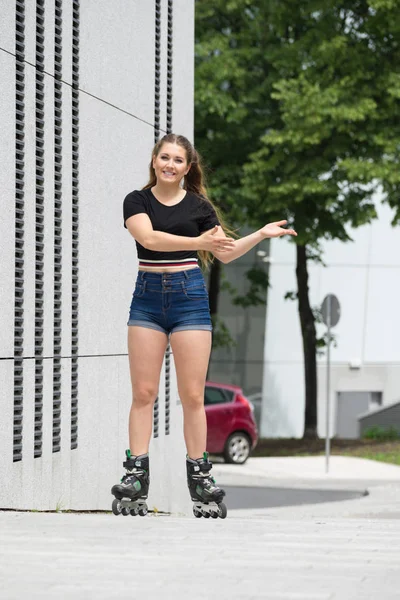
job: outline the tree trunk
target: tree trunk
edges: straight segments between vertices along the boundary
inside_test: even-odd
[[[296,274],[298,290],[298,307],[300,319],[303,342],[304,361],[305,371],[305,390],[306,396],[304,437],[317,438],[317,381],[316,358],[316,336],[315,319],[310,305],[309,296],[306,246],[297,245],[297,255]]]
[[[209,297],[209,302],[211,318],[212,317],[218,314],[218,304],[220,288],[221,264],[219,260],[215,260],[211,265],[209,281],[209,291],[208,289]]]
[[[221,264],[219,260],[215,260],[212,264],[210,269],[209,286],[208,292],[209,296],[209,304],[211,317],[213,321],[218,312],[218,305],[220,289],[221,268]],[[212,356],[212,347],[208,366],[206,378],[209,379],[210,368]]]

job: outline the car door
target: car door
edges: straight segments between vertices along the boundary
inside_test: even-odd
[[[233,400],[234,394],[230,390],[226,390],[222,388],[210,386],[206,386],[205,391],[205,408],[207,420],[207,448],[208,452],[215,453],[222,452],[227,438],[231,432],[233,416]]]

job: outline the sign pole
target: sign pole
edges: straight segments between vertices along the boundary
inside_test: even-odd
[[[327,365],[326,388],[326,436],[325,443],[326,465],[326,473],[330,472],[329,471],[330,443],[330,355],[331,333],[331,296],[327,296],[327,301],[327,359]]]
[[[321,307],[322,321],[327,327],[327,359],[326,382],[326,428],[325,443],[326,465],[326,474],[329,470],[330,444],[330,401],[331,393],[330,374],[331,362],[330,358],[331,336],[331,328],[336,326],[338,324],[340,317],[340,304],[338,298],[332,294],[328,294],[324,299]]]

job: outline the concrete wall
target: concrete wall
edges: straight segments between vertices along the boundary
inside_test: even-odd
[[[44,43],[44,163],[43,354],[37,355],[35,324],[35,239],[35,206],[36,198],[35,145],[36,3],[25,3],[25,123],[23,324],[23,395],[22,460],[14,461],[13,447],[15,254],[16,42],[15,4],[0,0],[0,71],[3,84],[0,99],[0,179],[2,218],[0,222],[1,253],[0,338],[0,470],[1,476],[0,507],[40,509],[111,509],[110,487],[121,478],[124,451],[128,446],[127,423],[131,398],[126,341],[126,322],[137,269],[135,243],[123,227],[121,202],[128,192],[145,184],[154,140],[155,40],[155,2],[88,0],[79,4],[79,193],[78,330],[77,377],[78,431],[77,448],[71,451],[71,379],[73,374],[72,287],[73,196],[72,191],[72,24],[74,3],[62,2],[62,253],[61,378],[61,446],[59,452],[52,452],[54,379],[54,197],[55,148],[54,143],[54,59],[55,2],[45,2]],[[185,450],[182,431],[182,418],[172,367],[171,398],[171,432],[167,437],[161,420],[158,437],[152,440],[152,489],[149,503],[159,510],[183,512],[191,508],[185,478]],[[193,90],[194,0],[173,0],[173,71],[172,130],[193,138]],[[160,113],[160,134],[166,131],[167,40],[168,0],[161,0]],[[35,402],[35,359],[43,364],[42,403],[42,456],[34,458]],[[166,457],[174,458],[179,480],[172,485],[171,470],[167,468]],[[160,414],[164,411],[164,375],[160,387]]]
[[[337,296],[341,305],[340,323],[332,330],[336,340],[331,352],[332,367],[330,404],[332,429],[331,435],[335,434],[337,392],[365,391],[382,392],[383,405],[390,404],[398,399],[400,386],[400,349],[394,332],[400,331],[400,313],[398,309],[398,299],[400,292],[400,241],[397,229],[391,226],[392,210],[377,197],[379,218],[371,224],[349,232],[354,241],[345,244],[337,241],[323,243],[325,266],[309,264],[311,306],[320,306],[326,294],[331,293]],[[267,316],[263,394],[263,411],[261,432],[263,436],[302,437],[304,425],[304,385],[302,341],[296,301],[284,301],[285,292],[296,290],[295,271],[295,246],[286,240],[272,240],[270,275],[272,287],[269,291]],[[325,436],[326,384],[326,359],[323,355],[318,361],[318,431],[320,436]],[[318,325],[318,335],[322,336],[326,329],[324,325]]]

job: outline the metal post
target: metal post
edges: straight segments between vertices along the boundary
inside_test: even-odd
[[[326,437],[325,442],[326,464],[326,473],[330,472],[329,471],[330,441],[330,373],[330,355],[331,333],[331,298],[332,297],[328,296],[327,303],[327,347],[327,366],[326,389]]]

